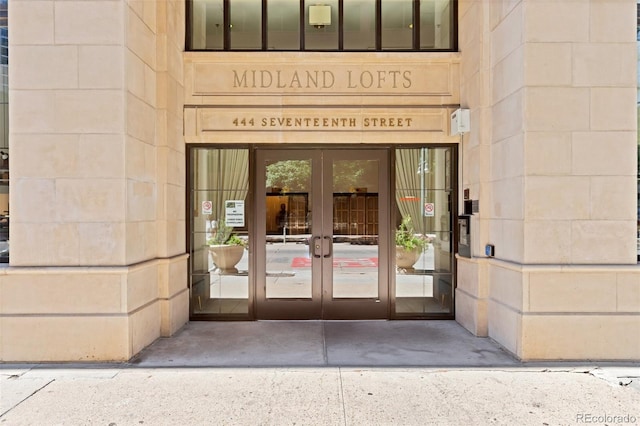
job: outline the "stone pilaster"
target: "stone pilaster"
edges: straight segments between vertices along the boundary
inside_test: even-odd
[[[0,360],[48,361],[69,360],[126,360],[161,335],[169,335],[186,322],[188,314],[184,233],[184,144],[177,118],[181,110],[182,61],[181,54],[184,31],[184,1],[31,1],[15,0],[10,7],[10,146],[12,151],[11,212],[11,265],[0,274],[2,301]]]
[[[479,162],[480,176],[489,177],[487,203],[481,205],[473,238],[477,241],[474,264],[487,264],[488,311],[488,334],[522,359],[631,359],[640,357],[638,339],[628,337],[640,328],[640,302],[636,261],[636,54],[635,17],[636,1],[593,1],[572,2],[536,1],[481,1],[489,10],[490,22],[475,19],[476,31],[461,24],[461,35],[468,31],[484,35],[478,44],[490,48],[490,54],[471,61],[465,66],[463,49],[463,72],[489,61],[491,78],[474,91],[490,108],[490,132],[482,133],[488,123],[479,119],[471,124],[491,144],[489,165]],[[496,246],[496,259],[483,259],[479,249],[489,242]],[[476,180],[473,165],[465,163],[463,174],[472,188]],[[462,91],[462,104],[467,100],[473,111],[474,93]],[[463,157],[473,155],[473,144],[464,140]],[[465,2],[461,12],[482,6]],[[469,267],[463,258],[459,271]],[[488,234],[482,225],[488,220]]]

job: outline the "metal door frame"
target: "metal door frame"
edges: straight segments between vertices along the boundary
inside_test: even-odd
[[[325,148],[284,149],[280,148],[256,148],[255,155],[255,217],[255,254],[254,261],[255,269],[254,313],[256,319],[383,319],[390,318],[390,277],[389,273],[390,255],[389,237],[390,233],[390,204],[389,200],[390,184],[390,149],[386,147],[363,149],[325,147]],[[311,234],[322,241],[322,254],[327,253],[327,236],[333,245],[333,204],[332,175],[329,169],[335,159],[351,159],[355,160],[370,159],[379,161],[378,188],[378,298],[352,298],[336,299],[332,298],[333,284],[333,257],[312,258],[312,284],[311,299],[266,299],[266,258],[264,248],[266,244],[266,206],[264,164],[268,159],[288,159],[295,160],[310,159],[312,164],[311,195],[310,203],[312,207],[313,217]],[[324,187],[330,189],[323,192]]]

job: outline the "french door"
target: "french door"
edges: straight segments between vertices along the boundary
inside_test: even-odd
[[[389,182],[388,151],[381,149],[360,150],[338,149],[300,150],[259,149],[256,154],[256,246],[255,269],[256,318],[261,319],[370,319],[389,317],[389,228]]]

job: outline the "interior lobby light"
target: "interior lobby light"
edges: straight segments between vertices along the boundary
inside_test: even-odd
[[[309,24],[317,28],[323,28],[327,25],[331,25],[331,7],[328,5],[309,5]]]

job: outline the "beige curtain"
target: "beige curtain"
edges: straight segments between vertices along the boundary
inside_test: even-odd
[[[244,149],[222,149],[208,151],[209,155],[209,162],[206,173],[208,173],[209,179],[208,186],[212,199],[213,208],[211,219],[218,221],[225,218],[225,201],[230,200],[245,200],[248,192],[249,184],[249,175],[248,150]]]
[[[421,181],[428,170],[428,151],[425,147],[424,149],[402,149],[396,150],[396,200],[398,207],[403,219],[410,217],[414,229],[417,233],[426,234],[426,222],[423,216],[423,203],[427,201],[425,195],[425,188],[421,187]]]

